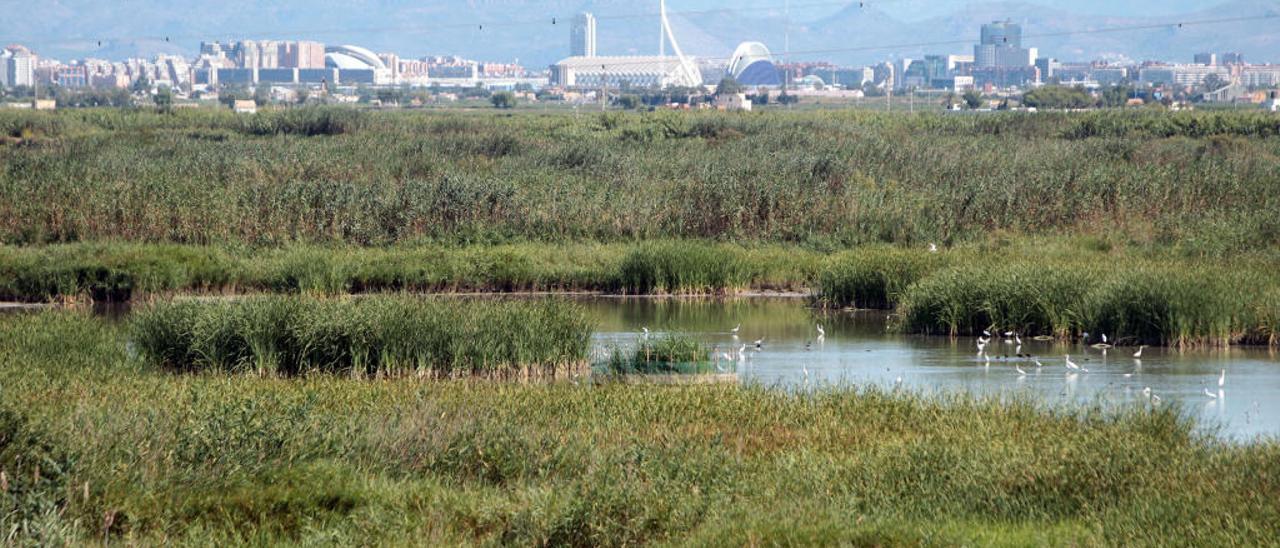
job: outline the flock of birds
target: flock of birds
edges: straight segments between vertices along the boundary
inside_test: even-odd
[[[1037,368],[1046,367],[1037,356],[1022,353],[1022,340],[1019,333],[1007,330],[1004,334],[1004,344],[1016,345],[1014,354],[1017,358],[1031,360]],[[986,350],[994,335],[988,330],[983,330],[983,337],[979,337],[977,343],[977,356],[983,359],[985,367],[989,367],[992,359]],[[1073,379],[1080,374],[1088,374],[1090,370],[1072,360],[1070,354],[1063,354],[1063,362],[1067,377]],[[1217,380],[1219,389],[1216,393],[1205,387],[1203,393],[1214,401],[1223,397],[1226,379],[1226,370],[1222,369]],[[1134,371],[1121,375],[1125,378],[1133,378],[1142,367],[1142,357],[1147,345],[1140,345],[1132,355],[1134,363]],[[1105,334],[1101,334],[1099,342],[1089,345],[1092,348],[1100,350],[1104,358],[1114,346]],[[1145,399],[1154,404],[1160,404],[1161,398],[1149,386],[1143,388],[1142,393]],[[1013,367],[1020,377],[1025,377],[1028,373],[1015,361]],[[1081,337],[1087,342],[1091,334],[1084,332]],[[1051,340],[1053,337],[1036,337],[1037,340]],[[1008,358],[1006,354],[1000,357],[1001,360]]]
[[[750,359],[749,349],[753,346],[755,353],[764,349],[765,338],[761,337],[748,344],[740,342],[739,334],[742,327],[740,323],[728,331],[737,347],[731,347],[729,352],[720,352],[718,346],[714,351],[717,369],[722,373],[729,372],[720,362],[744,364]],[[1015,346],[1013,355],[1018,361],[1010,361],[1019,377],[1025,377],[1029,374],[1020,365],[1028,360],[1039,370],[1047,367],[1039,358],[1029,353],[1022,353],[1023,341],[1019,333],[1011,330],[1003,333],[1003,344]],[[987,350],[994,336],[989,330],[983,330],[983,336],[977,339],[977,356],[983,361],[984,367],[989,368],[993,360]],[[1073,361],[1070,354],[1064,354],[1062,360],[1068,379],[1075,379],[1078,375],[1091,373],[1089,369]],[[1227,371],[1223,369],[1217,379],[1218,389],[1216,393],[1206,387],[1203,392],[1209,399],[1216,400],[1223,398]],[[1132,378],[1141,370],[1142,357],[1147,345],[1140,345],[1132,355],[1135,371],[1123,374],[1123,378]],[[1100,341],[1088,346],[1100,350],[1104,358],[1114,346],[1105,333],[1100,335]],[[820,345],[826,341],[826,329],[818,322],[815,341],[805,343],[805,351],[811,350],[814,342]],[[1142,389],[1143,398],[1157,405],[1163,400],[1149,386]],[[801,370],[807,385],[810,374],[806,365],[802,361]],[[647,327],[642,327],[642,340],[648,341],[651,334]],[[1051,341],[1054,337],[1036,336],[1033,341]],[[1006,354],[997,357],[998,361],[1010,360],[1010,356]],[[1087,343],[1091,334],[1084,332],[1081,337]],[[899,375],[894,384],[901,384],[903,380]]]

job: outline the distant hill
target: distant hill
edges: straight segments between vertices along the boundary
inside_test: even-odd
[[[312,38],[331,43],[355,43],[379,51],[394,51],[408,57],[454,54],[486,60],[517,60],[531,67],[548,65],[568,53],[568,16],[585,8],[601,16],[599,31],[600,52],[607,54],[653,54],[657,48],[658,33],[656,17],[615,18],[620,14],[650,13],[657,3],[616,0],[468,0],[464,2],[429,2],[401,0],[313,0],[192,2],[169,0],[136,0],[126,9],[115,3],[81,0],[49,0],[19,17],[5,17],[0,23],[0,42],[24,42],[44,56],[59,58],[149,56],[159,52],[193,54],[201,40],[248,38]],[[683,47],[694,56],[726,57],[740,40],[764,41],[776,54],[783,51],[788,33],[792,52],[834,51],[793,56],[862,64],[895,57],[914,57],[929,53],[968,53],[982,23],[1007,18],[1023,23],[1027,46],[1039,47],[1041,54],[1067,60],[1087,60],[1109,54],[1136,59],[1188,60],[1197,51],[1240,51],[1251,61],[1280,61],[1280,18],[1169,30],[1165,28],[1122,33],[1034,37],[1095,28],[1280,13],[1280,3],[1273,0],[1237,0],[1177,16],[1100,16],[1027,2],[976,3],[929,17],[897,17],[872,2],[834,6],[815,16],[813,7],[794,17],[789,32],[777,0],[746,0],[734,3],[738,11],[719,11],[725,3],[711,0],[671,0],[674,24]],[[952,41],[960,43],[923,46],[908,45]]]

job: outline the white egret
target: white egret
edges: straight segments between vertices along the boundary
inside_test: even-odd
[[[818,333],[818,336],[820,339],[825,337],[826,333],[825,330],[821,324],[820,323],[815,325]]]
[[[737,326],[730,330],[732,336],[736,339],[738,336],[739,331],[741,326],[740,322]]]
[[[1222,369],[1218,381],[1218,385],[1220,388],[1224,386],[1225,382],[1225,369]]]
[[[650,332],[648,328],[646,327],[642,327],[643,336],[643,340],[647,341],[648,340],[650,336]]]
[[[1071,360],[1069,355],[1064,355],[1066,367],[1070,370],[1083,372],[1088,374],[1088,370],[1079,366]]]
[[[1143,351],[1147,346],[1143,345],[1139,347],[1139,349],[1133,354],[1133,358],[1137,359],[1142,357]]]
[[[932,253],[936,253],[938,252],[938,248],[935,243],[930,243],[929,246],[929,252]]]
[[[991,338],[991,334],[989,330],[985,330],[984,328],[983,333],[987,338]]]

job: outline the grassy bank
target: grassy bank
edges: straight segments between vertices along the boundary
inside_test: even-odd
[[[1049,411],[1027,401],[999,402],[962,397],[928,398],[853,389],[802,394],[726,386],[652,386],[353,380],[327,375],[288,379],[216,374],[176,375],[126,357],[121,328],[74,313],[0,316],[0,469],[7,471],[8,489],[0,491],[0,528],[7,542],[184,544],[369,543],[618,545],[644,543],[745,544],[888,544],[1257,545],[1274,541],[1280,521],[1280,446],[1271,440],[1232,446],[1194,433],[1194,425],[1168,407],[1108,412],[1091,409]]]
[[[1280,244],[1280,143],[1275,116],[1247,112],[946,115],[856,112],[670,113],[596,115],[375,112],[303,109],[244,117],[227,112],[185,111],[168,114],[107,110],[42,113],[0,113],[0,130],[26,139],[0,148],[0,242],[18,244],[105,240],[199,244],[274,246],[296,243],[379,245],[432,241],[450,244],[691,239],[803,243],[812,246],[840,247],[867,243],[952,244],[985,238],[994,231],[1035,235],[1111,235],[1219,254]]]
[[[823,255],[814,251],[774,245],[751,246],[692,241],[657,241],[640,244],[523,244],[466,246],[409,245],[389,247],[313,246],[255,249],[238,247],[159,244],[72,244],[26,247],[0,246],[0,300],[37,301],[83,299],[123,301],[138,296],[179,292],[244,293],[259,292],[337,294],[392,291],[435,292],[590,291],[636,294],[717,294],[752,289],[804,291],[820,270]]]
[[[130,320],[129,339],[142,358],[160,367],[183,371],[254,372],[265,375],[293,375],[313,373],[338,373],[357,377],[408,376],[554,377],[574,372],[585,372],[591,327],[580,307],[562,301],[498,301],[426,300],[413,297],[382,296],[344,300],[279,297],[262,297],[220,302],[161,302],[135,312]]]

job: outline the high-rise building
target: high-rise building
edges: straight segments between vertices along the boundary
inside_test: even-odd
[[[975,45],[974,56],[974,65],[978,68],[999,67],[1003,68],[1026,67],[1034,64],[1034,58],[1031,50],[1022,48],[1022,31],[1021,26],[1010,21],[998,21],[981,26],[981,44]]]
[[[1218,63],[1217,55],[1213,53],[1198,53],[1194,55],[1194,63],[1199,65],[1212,66],[1216,66]]]
[[[1240,65],[1244,64],[1244,58],[1242,54],[1237,52],[1226,52],[1219,55],[1219,62],[1224,65]]]
[[[584,12],[575,17],[571,26],[570,33],[571,49],[570,56],[597,57],[597,25],[596,18],[590,13]]]
[[[26,47],[17,45],[8,47],[3,50],[3,57],[0,57],[0,84],[6,87],[31,86],[35,83],[36,56]]]
[[[297,42],[281,42],[278,47],[278,52],[280,67],[285,68],[316,69],[324,67],[325,47],[323,43],[308,41],[299,41]]]

